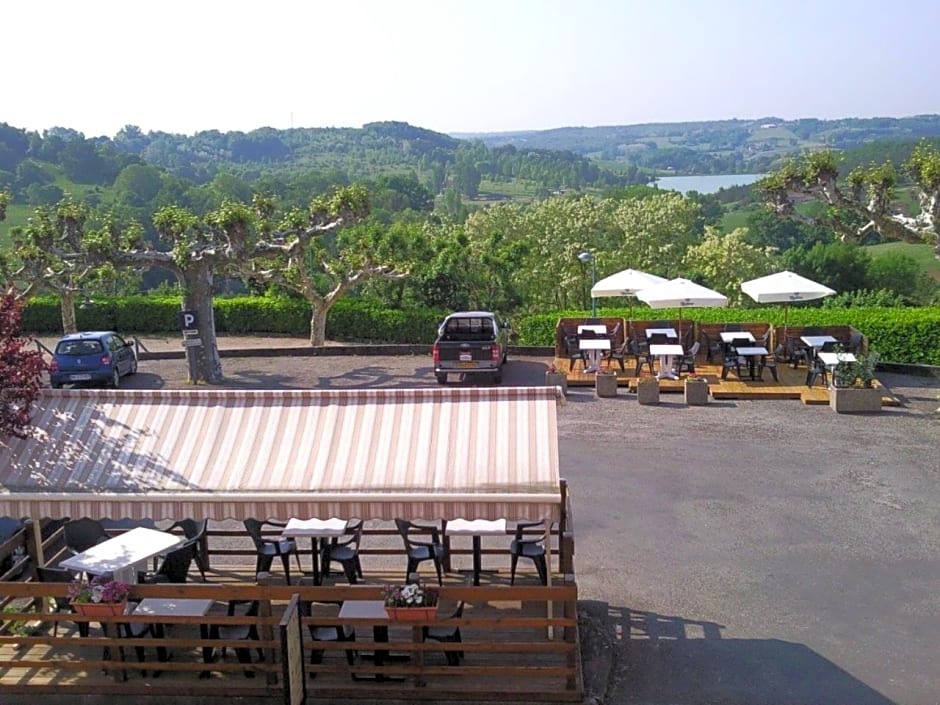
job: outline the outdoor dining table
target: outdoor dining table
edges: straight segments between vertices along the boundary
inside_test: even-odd
[[[162,617],[204,617],[209,613],[215,601],[211,599],[181,598],[144,598],[130,613],[135,616]],[[203,621],[199,623],[200,637],[205,644],[202,648],[203,663],[208,664],[213,661],[213,647],[208,645],[209,635],[209,625]],[[159,638],[165,638],[165,624],[159,621],[154,621],[154,637]],[[164,653],[158,652],[158,658],[162,661],[167,661],[165,647],[160,647]],[[208,672],[203,672],[201,678],[209,678]]]
[[[655,344],[649,346],[650,354],[659,357],[659,371],[656,378],[663,379],[670,379],[677,380],[678,376],[673,370],[674,356],[683,356],[684,352],[682,345],[676,344]]]
[[[856,362],[857,360],[856,356],[852,353],[848,352],[818,352],[817,356],[827,368],[828,368],[834,373],[835,369],[839,363],[848,362]]]
[[[444,537],[463,536],[471,536],[473,553],[473,586],[479,586],[482,560],[482,536],[505,536],[507,524],[505,519],[488,520],[480,519],[473,520],[455,519],[446,522],[444,528]]]
[[[738,355],[746,358],[748,362],[748,366],[749,376],[751,380],[757,379],[758,359],[766,357],[769,353],[765,347],[759,346],[748,347],[740,346],[735,349]]]
[[[342,603],[337,619],[372,623],[373,631],[373,640],[378,643],[385,643],[389,641],[389,617],[383,600],[347,600]],[[374,664],[379,667],[383,666],[386,660],[394,658],[401,660],[407,660],[409,656],[393,657],[388,650],[383,649],[375,651],[372,657]],[[378,672],[374,677],[374,681],[402,680],[402,678],[394,676],[387,676]],[[421,626],[413,627],[413,637],[420,635]],[[364,677],[354,675],[354,679],[360,680]],[[422,652],[418,651],[416,656],[420,657]]]
[[[315,585],[321,585],[321,574],[319,556],[323,541],[344,535],[347,524],[346,520],[334,518],[325,520],[315,518],[305,520],[290,518],[281,534],[285,537],[310,537],[311,541],[312,572]]]
[[[820,335],[818,336],[801,336],[801,341],[805,343],[808,346],[814,349],[818,349],[822,347],[827,343],[832,342],[837,342],[837,339],[829,335]]]
[[[729,344],[737,340],[746,340],[751,343],[755,342],[755,339],[750,331],[723,331],[719,333],[719,335],[723,343]]]
[[[183,543],[186,538],[170,533],[142,527],[137,527],[93,546],[60,562],[61,567],[94,575],[111,574],[115,580],[130,584],[138,583],[138,571],[146,569],[147,561],[154,557],[167,552]]]
[[[588,351],[591,358],[591,365],[585,370],[586,372],[597,371],[599,367],[599,351],[611,349],[610,339],[606,337],[607,333],[607,325],[593,324],[578,325],[579,348],[584,351]],[[595,337],[584,337],[588,334]]]
[[[662,335],[668,338],[678,338],[678,334],[674,328],[647,328],[645,332],[648,339],[656,335]]]

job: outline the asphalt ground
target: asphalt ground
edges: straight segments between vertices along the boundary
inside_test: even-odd
[[[572,389],[558,412],[561,470],[571,489],[588,695],[595,702],[677,704],[937,705],[940,701],[940,434],[940,378],[878,374],[902,404],[876,415],[837,415],[826,406],[804,406],[798,401],[714,401],[703,407],[686,407],[679,396],[664,395],[659,406],[641,406],[624,389],[613,399],[596,399],[591,389]],[[222,354],[226,388],[352,388],[436,386],[428,356],[227,357]],[[138,374],[123,380],[127,388],[187,388],[185,360],[142,360]],[[548,358],[510,358],[503,385],[541,385]],[[222,340],[220,347],[246,347],[246,341]],[[166,349],[178,349],[179,340],[168,339]],[[158,341],[147,341],[148,350],[160,350]]]

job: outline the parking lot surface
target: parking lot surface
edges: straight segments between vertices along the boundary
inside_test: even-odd
[[[573,390],[558,411],[562,475],[568,479],[573,502],[577,579],[583,604],[584,650],[590,697],[605,703],[802,703],[818,705],[936,705],[940,700],[940,423],[939,379],[882,374],[880,378],[903,404],[872,416],[837,415],[826,406],[804,406],[798,401],[714,401],[703,407],[685,407],[680,396],[664,395],[659,406],[639,406],[623,389],[615,399],[596,399],[592,389]],[[436,386],[429,356],[379,357],[223,357],[224,388],[347,388]],[[123,386],[140,388],[188,388],[184,360],[148,360]],[[510,358],[503,385],[542,384],[547,358]]]

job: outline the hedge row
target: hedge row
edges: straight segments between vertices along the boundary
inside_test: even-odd
[[[794,326],[849,324],[867,335],[881,359],[896,362],[940,365],[940,308],[869,308],[827,309],[811,307],[791,307],[786,314],[784,308],[652,310],[638,306],[632,310],[625,308],[605,308],[598,311],[598,316],[632,318],[639,320],[681,318],[704,322],[763,322],[783,326],[785,318]],[[437,327],[446,312],[427,309],[391,310],[374,301],[343,299],[333,306],[328,317],[327,336],[330,340],[408,344],[430,344],[434,339]],[[217,298],[214,302],[217,332],[221,334],[274,334],[309,337],[310,306],[298,299],[262,297]],[[180,299],[176,297],[138,296],[97,301],[93,307],[76,309],[77,321],[80,330],[112,330],[138,334],[175,332],[179,330]],[[563,317],[584,317],[584,311],[564,311],[513,317],[516,344],[530,346],[552,346],[557,320]],[[58,298],[31,298],[24,311],[23,330],[32,334],[58,334],[62,329]]]

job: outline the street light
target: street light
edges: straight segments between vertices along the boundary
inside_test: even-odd
[[[583,252],[578,255],[579,262],[583,265],[589,262],[591,263],[591,284],[592,290],[596,280],[596,262],[593,253],[589,252]],[[591,301],[591,312],[592,318],[596,317],[596,301],[592,294]]]

